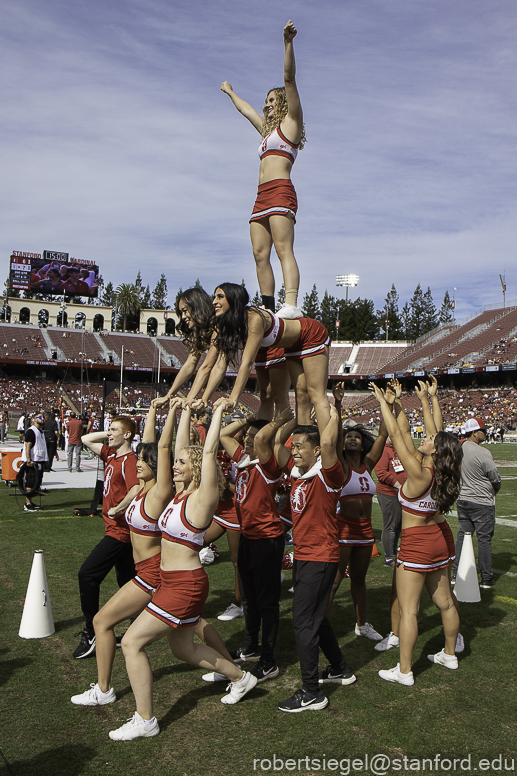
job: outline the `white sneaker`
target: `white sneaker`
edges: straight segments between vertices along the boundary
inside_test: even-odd
[[[250,690],[254,688],[257,683],[257,678],[249,672],[245,672],[241,680],[229,684],[227,688],[229,694],[222,697],[221,700],[222,703],[231,705],[235,704],[243,698]]]
[[[375,645],[374,649],[380,652],[389,650],[393,648],[399,647],[399,637],[394,635],[392,631],[390,634]]]
[[[223,621],[229,621],[243,616],[243,608],[235,605],[232,602],[222,614],[217,617],[218,620]]]
[[[439,664],[448,668],[454,670],[458,669],[458,658],[454,655],[449,655],[445,653],[443,649],[439,653],[432,655],[427,656],[430,661],[434,663]]]
[[[110,688],[106,693],[102,692],[98,684],[91,684],[90,689],[78,695],[72,696],[71,702],[76,705],[87,706],[106,705],[116,701],[116,695],[114,689]]]
[[[127,741],[140,737],[152,737],[158,735],[160,730],[155,716],[149,721],[143,719],[136,711],[132,718],[119,728],[109,733],[110,740]]]
[[[280,310],[275,313],[277,317],[285,319],[296,320],[294,319],[304,318],[303,313],[298,307],[286,304],[283,304],[280,309]]]
[[[206,674],[202,675],[202,679],[207,682],[219,682],[228,681],[228,677],[223,674],[214,671]]]
[[[395,668],[387,670],[380,670],[378,673],[381,678],[387,681],[399,683],[406,686],[410,686],[414,685],[414,681],[413,672],[405,673],[400,672],[400,663]]]
[[[378,641],[382,641],[383,637],[368,623],[364,623],[361,627],[356,624],[355,629],[355,634],[358,636],[363,636],[371,640]]]
[[[464,651],[465,646],[464,641],[464,639],[461,633],[458,633],[455,647],[455,651],[456,653],[460,653]]]

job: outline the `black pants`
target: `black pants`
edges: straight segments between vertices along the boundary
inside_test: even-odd
[[[78,574],[81,606],[85,619],[85,629],[93,635],[93,618],[99,609],[99,603],[100,585],[112,568],[115,567],[117,582],[120,588],[134,577],[136,573],[134,563],[131,543],[122,542],[110,536],[104,536],[83,563]]]
[[[295,559],[293,566],[294,595],[293,604],[293,623],[297,646],[304,689],[317,693],[319,689],[318,676],[319,648],[321,648],[332,668],[337,672],[344,670],[346,663],[330,623],[325,614],[333,584],[339,564],[316,561],[299,561]]]
[[[246,632],[243,647],[255,650],[259,644],[259,632],[262,624],[262,639],[261,660],[268,662],[273,661],[279,623],[279,604],[281,593],[281,572],[284,549],[284,534],[274,538],[250,539],[241,534],[238,549],[238,568],[243,595],[243,604],[246,627]]]
[[[51,471],[52,466],[57,450],[57,441],[55,438],[51,440],[45,439],[46,443],[48,458],[45,469],[47,472]]]

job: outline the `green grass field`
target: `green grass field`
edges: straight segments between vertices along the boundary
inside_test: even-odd
[[[1,659],[1,749],[15,776],[127,776],[214,776],[218,774],[249,776],[254,773],[302,773],[314,776],[325,773],[428,773],[471,772],[497,774],[517,770],[517,705],[515,701],[517,624],[517,466],[500,468],[504,482],[497,504],[497,516],[516,521],[516,526],[497,525],[493,545],[493,564],[497,582],[492,591],[482,591],[481,604],[460,604],[461,630],[467,643],[457,672],[431,664],[425,656],[442,648],[441,618],[424,591],[419,620],[420,633],[415,652],[415,685],[409,688],[382,682],[377,670],[394,666],[399,652],[375,653],[372,642],[355,636],[353,611],[346,579],[340,588],[332,615],[333,625],[358,682],[348,687],[328,685],[329,706],[325,711],[292,715],[280,713],[275,706],[301,685],[291,621],[290,571],[284,581],[277,658],[281,671],[278,678],[259,686],[235,707],[220,704],[225,684],[208,685],[201,680],[202,671],[174,660],[165,641],[151,646],[148,651],[154,671],[155,710],[162,732],[157,738],[113,743],[107,735],[133,714],[134,702],[121,652],[117,653],[113,681],[119,701],[111,706],[96,708],[73,707],[69,697],[96,681],[95,659],[74,660],[71,656],[82,627],[76,573],[82,561],[102,535],[102,518],[72,518],[73,507],[90,504],[90,491],[67,490],[45,496],[46,510],[32,515],[21,511],[11,489],[0,486],[2,620]],[[56,634],[43,640],[27,640],[17,637],[33,555],[35,549],[43,549]],[[241,644],[243,619],[221,624],[215,618],[231,601],[233,573],[225,538],[219,541],[220,557],[208,570],[211,589],[204,616],[216,625],[231,650]],[[379,558],[372,561],[368,578],[368,620],[384,635],[391,629],[388,610],[391,573]],[[495,460],[513,462],[517,457],[517,445],[489,446]],[[117,589],[113,574],[101,588],[104,601]],[[374,503],[375,534],[380,539],[381,513]],[[2,760],[0,775],[11,773]],[[373,760],[374,755],[385,755],[391,761]],[[449,518],[454,532],[458,529],[455,517]]]

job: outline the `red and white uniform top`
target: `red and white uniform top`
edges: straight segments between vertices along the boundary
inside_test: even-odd
[[[434,483],[434,472],[433,474],[433,479],[429,488],[424,494],[416,498],[410,498],[405,496],[403,492],[403,487],[399,490],[398,499],[402,506],[403,510],[417,516],[424,518],[433,517],[437,511],[437,502],[431,497],[431,493]]]
[[[105,463],[102,509],[106,535],[111,536],[122,542],[130,543],[130,531],[125,519],[125,513],[118,514],[114,519],[108,518],[108,511],[119,504],[133,486],[138,484],[138,479],[136,471],[136,454],[131,451],[118,457],[116,449],[103,445],[101,450],[100,457]]]
[[[186,517],[186,506],[188,499],[191,494],[180,494],[175,496],[163,512],[159,519],[158,524],[162,534],[162,538],[168,541],[180,544],[198,552],[203,548],[204,537],[208,527],[201,529],[195,527],[189,523]]]
[[[144,488],[135,496],[125,513],[125,518],[130,530],[130,532],[146,536],[161,533],[161,529],[158,525],[158,521],[150,517],[145,511],[145,497]]]
[[[251,462],[240,469],[237,465],[236,478],[235,505],[242,535],[250,539],[275,538],[282,534],[283,530],[275,500],[275,496],[283,471],[279,468],[273,453],[266,463]],[[243,447],[239,445],[232,459],[236,463],[243,462],[247,458]]]
[[[279,126],[263,139],[259,146],[258,153],[261,160],[268,156],[281,156],[286,158],[294,164],[298,153],[299,144],[294,144],[289,141],[282,132]]]
[[[336,510],[344,480],[344,474],[341,463],[337,461],[332,467],[325,469],[318,463],[302,476],[291,476],[291,488],[290,501],[293,530],[294,559],[304,561],[339,562],[340,553],[338,534],[338,527]],[[285,470],[290,474],[295,466],[291,456]],[[284,513],[283,518],[284,522],[288,522]]]
[[[353,499],[366,498],[373,498],[376,492],[376,486],[364,463],[360,469],[355,469],[348,463],[349,472],[348,476],[342,489],[340,495],[340,501],[345,501]]]
[[[284,330],[284,320],[278,317],[269,311],[268,310],[270,317],[271,315],[272,323],[266,332],[265,332],[260,344],[260,348],[271,348],[278,344],[282,338]]]

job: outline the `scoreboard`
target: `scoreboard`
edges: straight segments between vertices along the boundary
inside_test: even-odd
[[[10,288],[30,291],[31,279],[31,272],[32,262],[34,258],[40,258],[41,254],[33,254],[18,252],[14,252],[11,256],[10,271]]]

